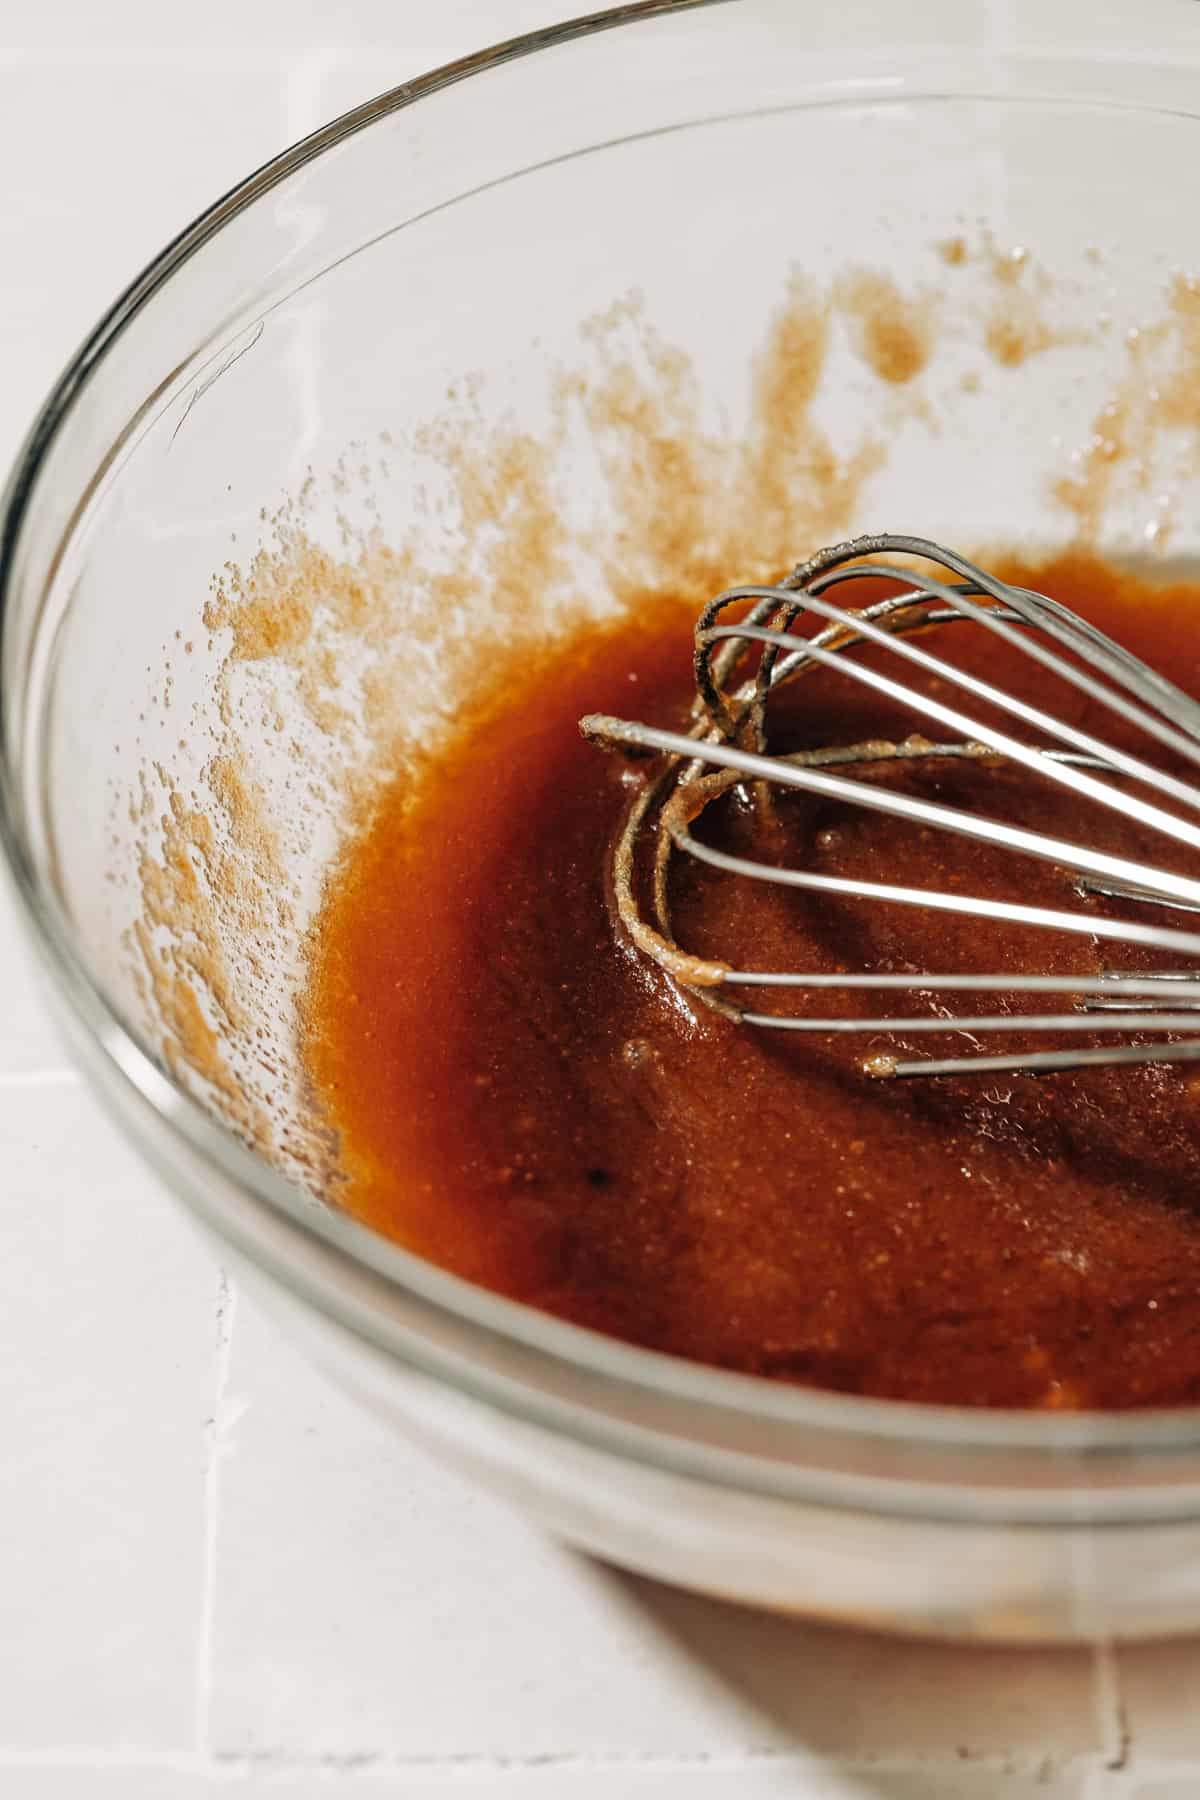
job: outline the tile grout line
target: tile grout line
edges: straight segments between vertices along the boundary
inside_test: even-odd
[[[194,1736],[198,1754],[206,1761],[211,1755],[210,1722],[214,1666],[214,1635],[220,1468],[237,1294],[223,1268],[218,1275],[214,1372],[213,1411],[205,1432],[207,1453],[205,1471],[203,1565],[200,1616],[196,1647]]]
[[[281,59],[315,56],[375,64],[385,57],[404,56],[416,61],[421,72],[430,71],[489,47],[487,39],[469,34],[452,40],[423,41],[406,36],[352,40],[315,35],[286,42],[245,43],[223,37],[199,43],[141,42],[125,46],[96,43],[70,45],[15,45],[0,40],[0,72],[29,69],[53,72],[61,68],[141,68],[147,65],[160,65],[205,77],[213,73],[228,70],[231,57],[253,74],[278,75]]]
[[[1130,1736],[1122,1689],[1117,1651],[1113,1639],[1106,1639],[1096,1644],[1093,1652],[1095,1692],[1098,1710],[1104,1768],[1110,1772],[1127,1769],[1130,1759]]]
[[[256,1776],[328,1775],[367,1782],[381,1775],[436,1776],[485,1772],[499,1776],[529,1776],[549,1781],[555,1774],[569,1778],[607,1773],[684,1774],[700,1777],[764,1770],[818,1776],[830,1772],[850,1776],[926,1776],[952,1770],[1011,1777],[1023,1775],[1050,1785],[1056,1777],[1073,1774],[1107,1783],[1108,1770],[1097,1764],[1095,1752],[1078,1751],[1062,1757],[996,1751],[963,1755],[949,1746],[934,1753],[824,1754],[798,1748],[735,1751],[657,1752],[599,1750],[519,1754],[479,1751],[438,1754],[379,1752],[182,1752],[159,1749],[116,1749],[106,1746],[90,1748],[0,1751],[0,1769],[170,1770],[244,1788]],[[1153,1760],[1139,1767],[1139,1777],[1195,1776],[1200,1793],[1200,1760]]]

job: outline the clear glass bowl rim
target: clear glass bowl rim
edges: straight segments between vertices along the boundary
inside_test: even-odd
[[[38,479],[50,449],[71,422],[73,407],[90,378],[150,297],[162,290],[182,265],[259,197],[351,135],[440,91],[513,59],[650,19],[731,4],[733,0],[638,0],[525,34],[428,72],[343,114],[272,159],[219,199],[173,239],[114,302],[59,377],[26,436],[0,498],[0,843],[24,923],[102,1085],[150,1109],[172,1140],[236,1189],[244,1206],[269,1214],[318,1246],[326,1262],[396,1286],[423,1309],[440,1312],[613,1392],[639,1392],[659,1402],[679,1401],[691,1412],[804,1430],[815,1437],[965,1450],[1100,1454],[1107,1460],[1146,1462],[1200,1449],[1200,1407],[1108,1414],[1082,1411],[1056,1414],[929,1405],[842,1395],[722,1371],[623,1343],[480,1289],[391,1244],[346,1215],[320,1210],[170,1080],[149,1050],[125,1025],[87,971],[55,894],[36,866],[4,729],[6,707],[3,647],[22,529],[37,496]],[[339,1304],[335,1280],[296,1282],[277,1258],[265,1264],[268,1274],[387,1352],[395,1347],[356,1310]],[[1136,110],[1179,112],[1178,106],[1149,106],[1133,100]]]

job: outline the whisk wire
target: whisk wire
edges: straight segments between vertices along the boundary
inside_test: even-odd
[[[1103,852],[916,796],[867,784],[820,769],[799,766],[786,758],[764,756],[727,743],[704,742],[700,761],[736,770],[756,780],[796,788],[989,843],[1076,871],[1139,887],[1156,898],[1200,904],[1200,881],[1149,865]],[[678,848],[715,866],[787,885],[837,884],[833,891],[852,891],[843,878],[823,877],[732,856],[699,841],[674,824],[669,831]],[[588,735],[683,756],[694,753],[696,741],[679,733],[644,726],[603,715],[591,715],[585,722]],[[1054,914],[1055,924],[1074,918],[1091,934],[1103,923],[1091,915]],[[921,890],[902,890],[927,905],[960,898]],[[1172,934],[1181,948],[1200,951],[1200,935]],[[893,891],[884,884],[855,884],[856,890],[882,897]],[[982,912],[986,903],[973,897],[961,909]],[[1069,775],[1081,773],[1051,762],[1048,767]],[[1034,768],[1043,760],[1036,751],[1027,755]],[[875,671],[858,671],[876,685]],[[1035,909],[1020,908],[1022,920]],[[1134,928],[1120,924],[1121,936]]]
[[[834,767],[971,756],[1014,764],[1191,849],[1200,849],[1200,825],[1113,784],[1122,776],[1200,813],[1200,788],[908,641],[950,623],[981,626],[1181,758],[1200,764],[1200,705],[1060,602],[1006,583],[925,539],[885,534],[822,550],[779,585],[739,584],[704,607],[695,631],[696,707],[687,734],[598,714],[580,721],[584,736],[611,747],[665,756],[634,802],[614,851],[613,876],[618,913],[636,945],[696,998],[732,1019],[763,1029],[898,1039],[911,1033],[1156,1034],[1193,1030],[1200,1005],[1200,933],[1089,911],[1073,911],[777,866],[707,844],[688,829],[698,812],[743,780],[809,792],[1054,864],[1073,875],[1078,893],[1200,912],[1200,879],[834,771]],[[910,906],[1124,943],[1189,958],[1193,969],[1102,973],[1095,976],[835,973],[741,970],[682,951],[671,932],[668,888],[672,850],[733,875],[842,897]],[[937,745],[919,737],[781,754],[768,749],[767,716],[770,694],[780,685],[817,670],[841,674],[915,715],[962,734],[962,741]],[[1071,1011],[864,1017],[750,1012],[723,994],[752,988],[1064,996]],[[1097,1065],[1196,1059],[1199,1040],[913,1059],[878,1052],[863,1064],[870,1074],[902,1076],[998,1071],[1042,1074]],[[853,656],[859,646],[887,650],[933,681],[967,694],[1068,749],[1028,743]],[[841,583],[881,579],[900,584],[901,591],[854,611],[821,596]],[[637,898],[636,847],[647,828],[655,835],[652,917]],[[867,560],[883,552],[917,556],[962,578],[953,583],[904,566]],[[755,673],[730,692],[726,686],[751,647],[760,651]],[[809,614],[823,623],[813,636],[798,638],[791,628]],[[749,602],[750,610],[737,623],[719,622],[732,605]],[[1043,637],[1078,659],[1068,662]]]
[[[1200,828],[1072,770],[1072,766],[1047,762],[1044,749],[1027,745],[934,699],[891,681],[880,672],[848,660],[845,651],[836,654],[813,644],[805,656],[823,667],[835,667],[857,681],[964,734],[1094,800],[1121,810],[1193,847],[1200,846]],[[1047,732],[1118,771],[1200,810],[1200,790],[1088,734],[887,632],[864,620],[858,628],[862,639],[879,644],[941,679]],[[766,627],[744,625],[717,627],[706,636],[759,642],[781,647],[791,642],[789,635]],[[854,616],[817,599],[809,600],[810,610],[835,622],[848,621]]]

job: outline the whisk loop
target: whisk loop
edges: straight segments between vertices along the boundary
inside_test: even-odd
[[[872,764],[963,758],[1016,764],[1175,843],[1200,851],[1200,786],[1070,723],[909,640],[967,624],[994,634],[1184,762],[1200,767],[1200,705],[1105,634],[1050,597],[1004,582],[930,540],[885,533],[823,549],[778,585],[741,584],[706,605],[695,630],[696,701],[687,733],[593,713],[580,722],[585,738],[629,754],[663,757],[634,800],[612,854],[617,913],[634,944],[691,995],[727,1017],[762,1029],[903,1039],[911,1034],[1020,1032],[1067,1038],[1052,1050],[928,1058],[873,1053],[862,1065],[874,1077],[998,1072],[1042,1074],[1095,1065],[1200,1060],[1200,1039],[1072,1047],[1070,1034],[1158,1035],[1195,1031],[1200,1007],[1200,932],[1163,924],[830,875],[732,854],[696,838],[690,827],[705,807],[743,781],[801,790],[1051,863],[1073,875],[1078,893],[1200,913],[1200,879],[859,779],[846,771]],[[676,941],[670,923],[669,876],[676,853],[742,877],[830,895],[946,912],[1170,952],[1188,960],[1189,968],[1147,972],[1104,971],[1093,977],[1034,974],[815,972],[742,970],[691,954]],[[952,737],[940,742],[915,731],[901,742],[873,740],[785,754],[771,751],[767,726],[771,695],[783,684],[820,669],[842,674]],[[1069,1011],[845,1018],[753,1011],[733,995],[753,988],[935,995],[1051,995],[1072,1003]],[[849,653],[864,645],[881,648],[937,685],[926,693]],[[884,578],[900,590],[855,611],[827,597],[843,585]],[[1043,735],[1043,747],[962,709],[962,696]],[[639,898],[641,845],[652,850],[648,905]],[[900,554],[944,570],[944,578],[876,558]],[[731,692],[727,685],[755,648],[758,665]],[[812,638],[798,637],[792,628],[807,615],[822,622]],[[746,602],[750,611],[731,624],[721,616]]]

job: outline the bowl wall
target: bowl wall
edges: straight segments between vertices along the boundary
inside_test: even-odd
[[[118,306],[51,399],[10,490],[3,570],[3,714],[8,844],[19,884],[81,1053],[143,1149],[374,1404],[405,1416],[568,1535],[618,1560],[722,1593],[917,1629],[1030,1636],[1178,1628],[1200,1620],[1200,1464],[1193,1421],[975,1421],[785,1393],[667,1364],[493,1302],[366,1239],[319,1203],[324,1144],[297,1058],[301,952],[327,867],[381,777],[448,728],[494,646],[665,587],[703,598],[717,582],[764,576],[855,529],[909,530],[960,545],[1046,552],[1075,541],[1174,571],[1192,566],[1200,538],[1200,160],[1185,79],[1170,69],[1026,54],[989,36],[986,7],[920,8],[858,8],[852,20],[746,3],[658,9],[619,27],[556,34],[363,108],[251,180],[176,243]],[[1098,1554],[1098,1531],[1122,1532],[1120,1555]]]

